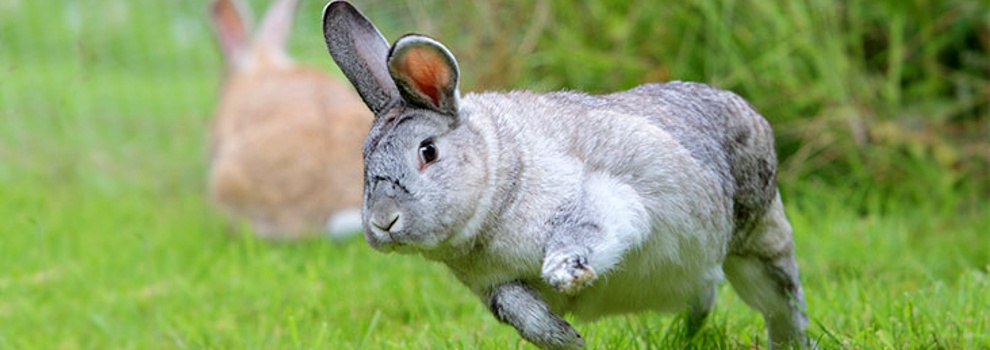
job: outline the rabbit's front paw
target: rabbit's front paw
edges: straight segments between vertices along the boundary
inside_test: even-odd
[[[559,291],[568,295],[575,295],[597,278],[597,276],[592,267],[588,264],[588,260],[586,256],[581,254],[552,254],[546,258],[544,265],[542,274],[543,279]]]

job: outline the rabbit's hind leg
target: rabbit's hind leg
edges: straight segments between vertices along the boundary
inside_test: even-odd
[[[686,334],[689,338],[695,336],[704,324],[712,310],[714,305],[717,293],[717,286],[713,285],[697,295],[690,305],[687,315],[686,322]]]
[[[769,332],[770,348],[806,348],[808,344],[804,331],[808,322],[804,312],[806,308],[794,253],[791,228],[784,213],[779,194],[768,210],[744,240],[733,246],[723,265],[723,270],[734,289],[745,302],[762,313]]]

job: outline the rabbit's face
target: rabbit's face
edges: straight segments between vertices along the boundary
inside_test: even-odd
[[[484,205],[491,191],[488,180],[488,153],[478,132],[465,122],[469,112],[459,106],[459,71],[455,58],[442,44],[426,36],[406,35],[390,45],[370,21],[347,2],[330,2],[324,10],[324,34],[329,52],[376,117],[364,147],[365,175],[362,221],[368,243],[378,250],[444,254],[442,248],[460,245],[470,240],[469,236],[485,217],[478,208]]]
[[[365,143],[365,189],[362,221],[368,243],[373,247],[382,251],[421,252],[458,244],[466,238],[457,236],[475,215],[479,200],[487,187],[487,158],[484,148],[474,142],[478,138],[474,131],[460,125],[455,117],[420,108],[401,106],[392,109],[377,119]]]

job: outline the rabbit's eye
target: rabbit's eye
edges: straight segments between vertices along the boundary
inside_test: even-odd
[[[421,142],[419,148],[420,168],[422,168],[436,160],[437,156],[437,150],[432,140],[428,139]]]

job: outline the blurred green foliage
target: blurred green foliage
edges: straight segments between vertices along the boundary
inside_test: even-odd
[[[990,195],[990,1],[850,1],[828,0],[770,1],[693,0],[687,1],[618,0],[584,1],[538,0],[534,1],[373,0],[356,2],[391,40],[413,30],[439,38],[460,58],[465,91],[489,89],[579,90],[601,93],[625,89],[648,81],[695,80],[736,92],[745,97],[776,126],[782,162],[782,182],[818,181],[913,201],[960,191],[973,194],[972,202]],[[52,101],[41,98],[45,89],[70,89],[93,95],[91,99],[63,93],[70,112],[91,120],[109,112],[167,117],[176,111],[148,105],[187,103],[185,113],[209,114],[212,83],[221,70],[202,1],[68,1],[55,6],[20,0],[2,0],[0,15],[0,59],[9,75],[16,69],[31,77],[28,88],[2,94],[7,109],[51,115]],[[291,49],[303,61],[331,68],[320,34],[321,1],[304,1]],[[156,84],[123,81],[129,73],[155,78]],[[86,78],[76,85],[57,83],[72,74]],[[34,8],[50,15],[44,18],[18,15]],[[263,13],[266,1],[253,0],[254,13]]]

